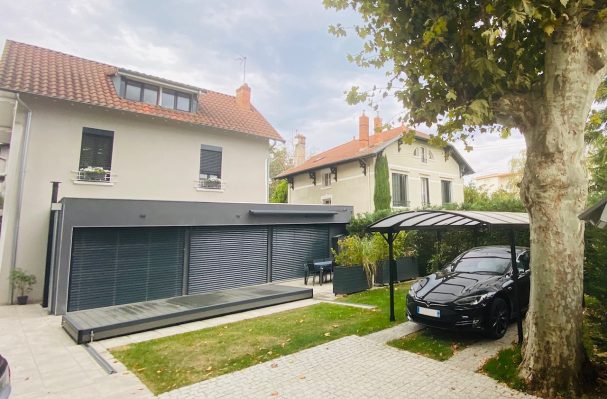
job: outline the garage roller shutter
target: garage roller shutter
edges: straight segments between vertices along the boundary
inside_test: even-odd
[[[188,294],[192,294],[266,283],[267,279],[267,239],[268,231],[266,227],[215,227],[213,228],[196,228],[191,231],[188,280]]]
[[[272,269],[272,281],[303,277],[303,266],[306,261],[314,259],[325,258],[329,256],[329,234],[327,226],[277,226],[273,228]]]
[[[74,231],[73,238],[68,305],[68,311],[87,309],[177,296],[182,295],[184,255],[184,230],[180,228],[79,228]]]

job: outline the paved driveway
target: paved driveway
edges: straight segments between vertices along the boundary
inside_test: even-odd
[[[504,399],[509,398],[520,399],[533,397],[510,389],[483,375],[455,367],[408,352],[392,348],[364,337],[351,336],[223,376],[186,387],[161,395],[160,399],[237,398],[363,398],[470,399]]]
[[[13,392],[10,399],[71,398],[131,398],[136,399],[153,397],[146,387],[130,372],[125,372],[109,375],[97,364],[83,347],[75,344],[61,328],[61,318],[57,316],[50,316],[38,305],[27,305],[25,306],[0,306],[0,352],[9,362],[11,368]]]
[[[160,395],[162,399],[189,398],[316,398],[443,398],[447,399],[464,398],[532,398],[497,383],[492,379],[458,366],[463,361],[442,363],[418,355],[386,346],[383,342],[415,331],[420,326],[410,323],[405,324],[364,337],[351,336],[236,372]],[[152,398],[151,394],[143,384],[120,364],[114,364],[118,374],[107,375],[82,347],[75,344],[61,329],[60,317],[47,315],[39,305],[0,306],[0,353],[8,359],[12,369],[13,385],[13,399],[54,398]],[[133,342],[181,332],[188,329],[204,328],[205,321],[127,337]],[[256,313],[227,316],[211,320],[215,324],[232,321],[236,318],[255,317]],[[96,346],[102,351],[112,342],[116,345],[125,343],[123,338],[98,342]],[[478,361],[478,349],[471,348],[467,354],[462,353],[459,359],[473,358]],[[263,309],[265,313],[279,309]],[[291,306],[301,306],[306,304],[295,303]]]

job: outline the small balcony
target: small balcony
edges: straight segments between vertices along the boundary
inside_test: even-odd
[[[103,183],[112,183],[112,176],[111,171],[100,168],[87,167],[73,172],[76,174],[75,182],[80,182]]]
[[[214,177],[206,178],[201,177],[198,181],[198,189],[207,190],[223,190],[225,186],[225,182],[223,180]]]

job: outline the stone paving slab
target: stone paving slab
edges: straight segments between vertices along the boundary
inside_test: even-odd
[[[12,373],[12,392],[11,399],[72,398],[130,398],[137,399],[154,397],[149,390],[131,373],[123,369],[120,373],[109,375],[98,365],[82,346],[76,345],[62,329],[60,316],[50,316],[37,304],[21,306],[0,306],[0,353],[8,360]]]
[[[421,325],[413,322],[404,322],[394,327],[386,329],[364,336],[366,338],[378,343],[386,343],[393,340],[406,336],[420,330],[425,327]]]
[[[349,336],[319,346],[286,356],[239,371],[185,387],[160,395],[160,399],[231,398],[241,397],[246,398],[384,398],[465,399],[471,398],[521,399],[534,397],[508,388],[483,375],[458,368],[411,353],[386,346],[363,337]]]

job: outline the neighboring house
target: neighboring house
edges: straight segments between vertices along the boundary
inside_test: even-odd
[[[35,275],[38,281],[29,297],[36,301],[42,298],[45,275],[52,181],[60,182],[58,198],[74,197],[81,198],[207,202],[267,202],[267,169],[269,140],[283,140],[280,135],[250,102],[251,90],[246,84],[237,89],[235,97],[22,43],[7,40],[0,63],[0,142],[10,144],[8,155],[1,152],[0,157],[7,158],[5,203],[0,239],[0,304],[11,301],[8,274],[12,268],[19,267]],[[96,209],[90,209],[90,214],[96,217]]]
[[[336,204],[353,205],[355,213],[370,212],[374,210],[374,191],[375,179],[374,168],[377,155],[384,154],[388,161],[392,203],[393,208],[412,209],[463,202],[463,176],[474,172],[453,146],[447,145],[444,149],[429,145],[430,136],[416,131],[413,144],[404,143],[402,136],[407,129],[402,127],[381,131],[382,122],[378,116],[374,120],[374,135],[369,135],[369,118],[363,114],[359,119],[359,135],[357,139],[312,156],[304,161],[305,147],[305,138],[298,137],[295,150],[296,165],[277,177],[288,179],[290,188],[288,202],[295,204]]]
[[[501,173],[496,173],[473,177],[472,182],[478,189],[485,191],[490,194],[501,190],[511,192],[517,191],[517,185],[518,181],[516,181],[520,176],[513,172],[503,172]]]

